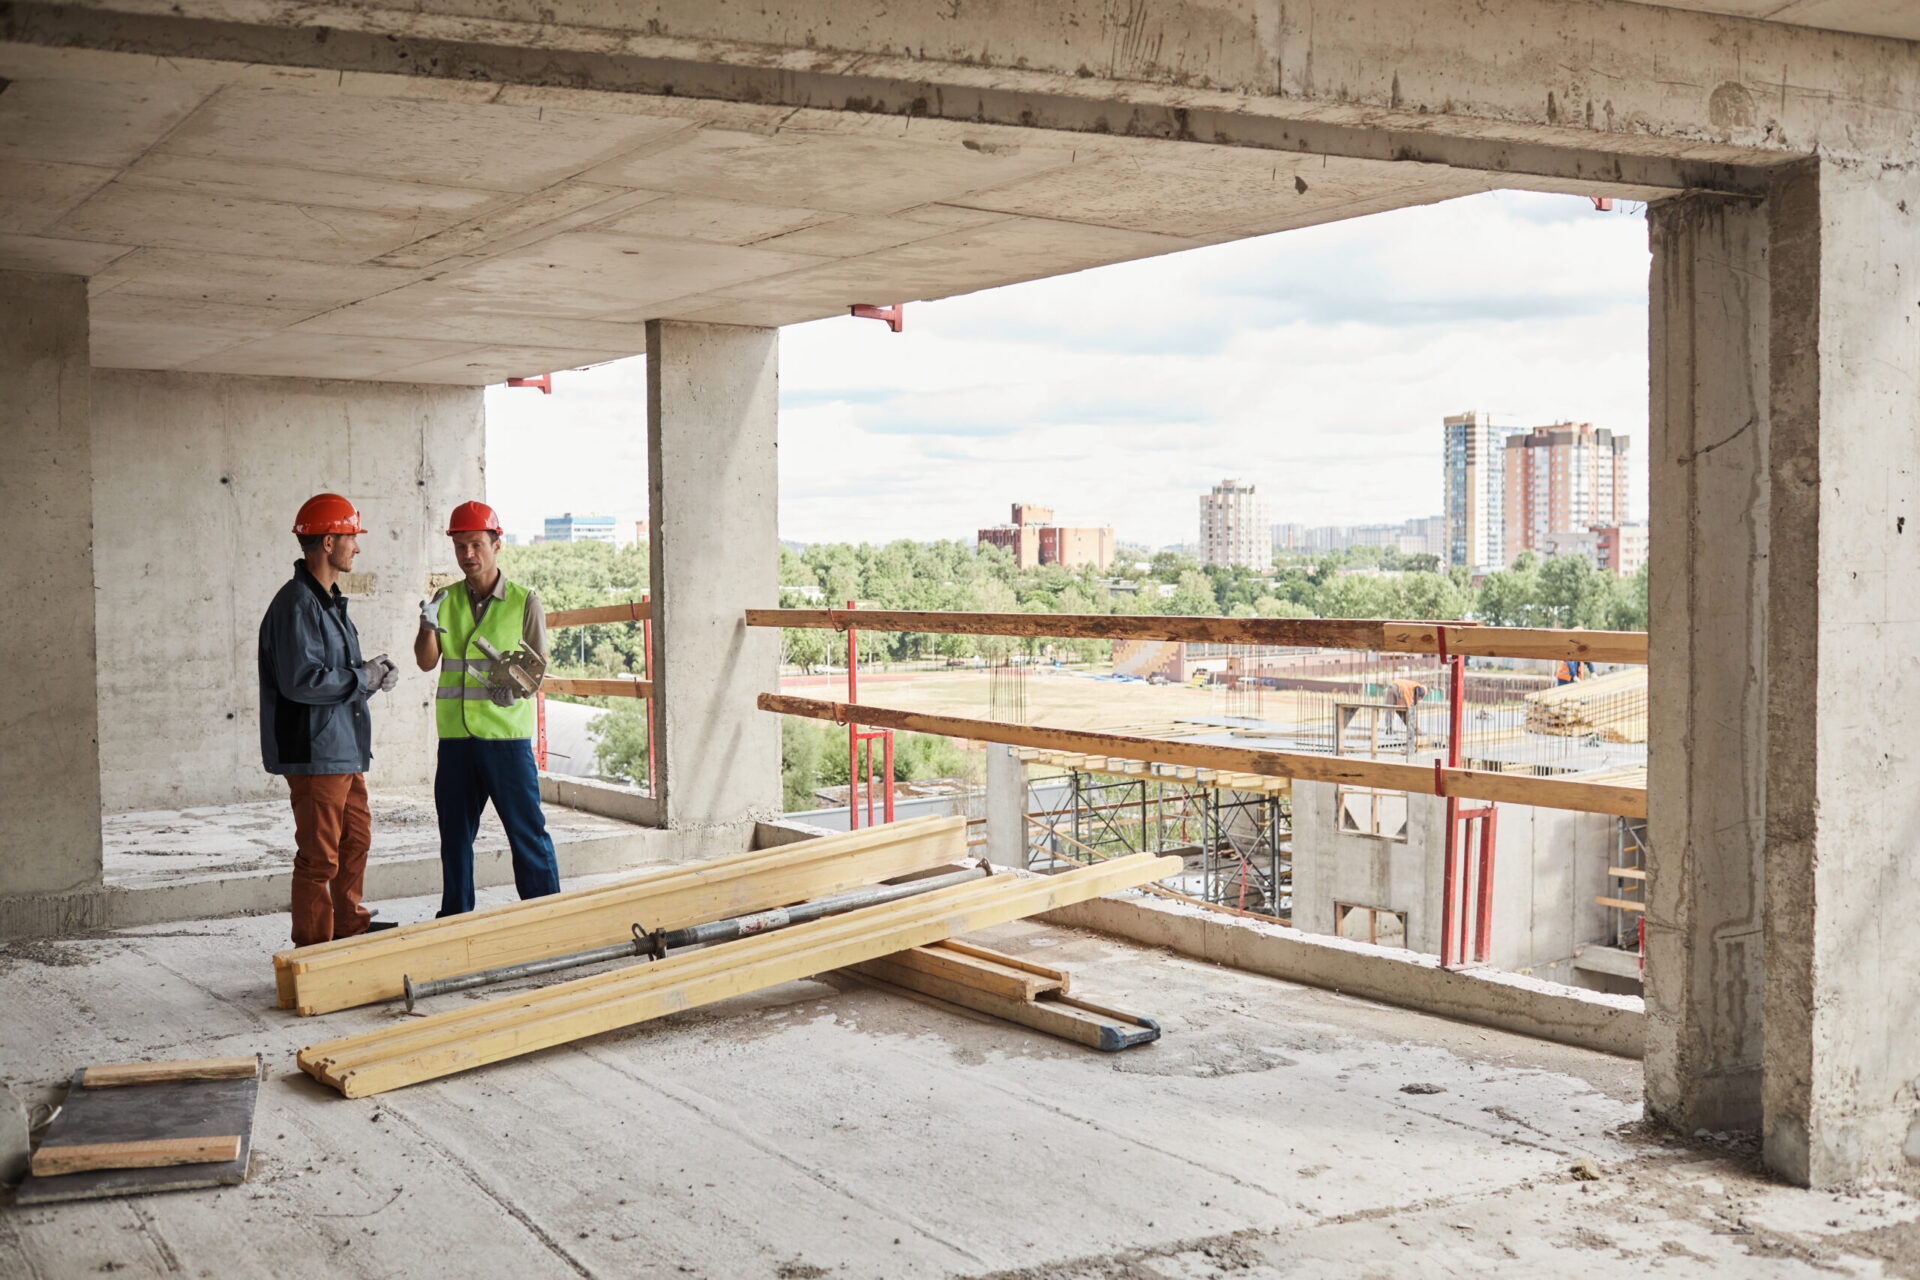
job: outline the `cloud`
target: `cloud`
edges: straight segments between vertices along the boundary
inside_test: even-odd
[[[1475,408],[1516,424],[1586,420],[1634,437],[1635,511],[1644,512],[1648,260],[1644,220],[1569,197],[1496,193],[909,306],[905,333],[844,316],[784,330],[781,349],[781,533],[802,540],[970,539],[977,528],[1004,520],[1013,500],[1049,503],[1067,523],[1113,524],[1122,539],[1156,545],[1196,537],[1198,494],[1227,474],[1260,484],[1273,520],[1342,524],[1405,519],[1441,509],[1441,417]],[[636,359],[557,377],[556,395],[489,388],[489,488],[515,531],[537,531],[541,517],[570,509],[637,518],[646,512],[644,362]]]

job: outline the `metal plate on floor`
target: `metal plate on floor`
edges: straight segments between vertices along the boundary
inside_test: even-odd
[[[24,1205],[239,1184],[245,1179],[251,1148],[251,1135],[260,1082],[258,1075],[246,1079],[173,1081],[90,1089],[82,1086],[84,1068],[75,1072],[62,1110],[43,1136],[43,1144],[84,1144],[241,1135],[238,1158],[230,1161],[145,1168],[88,1171],[47,1177],[29,1176],[16,1191],[15,1204]]]

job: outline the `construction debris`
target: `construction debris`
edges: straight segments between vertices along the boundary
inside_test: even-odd
[[[349,1097],[360,1097],[428,1080],[912,948],[1150,882],[1180,871],[1180,860],[1140,854],[1048,877],[1008,873],[674,956],[307,1047],[297,1056],[301,1068]]]
[[[1647,739],[1647,668],[1637,666],[1606,675],[1592,677],[1527,695],[1527,730],[1542,734],[1566,737],[1597,735],[1603,741],[1617,743],[1644,743]]]

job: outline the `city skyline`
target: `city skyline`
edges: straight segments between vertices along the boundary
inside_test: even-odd
[[[1388,523],[1432,514],[1442,491],[1439,419],[1473,405],[1516,425],[1586,420],[1644,441],[1647,417],[1645,220],[1568,197],[1494,193],[908,307],[905,333],[846,317],[786,328],[781,339],[781,536],[798,542],[969,539],[987,514],[1031,495],[1049,497],[1063,525],[1113,527],[1118,543],[1154,547],[1198,540],[1195,498],[1224,476],[1242,476],[1261,487],[1270,520],[1315,525]],[[523,538],[566,509],[646,517],[645,360],[556,374],[555,393],[488,388],[488,497]],[[1628,518],[1645,512],[1645,450],[1634,451]]]

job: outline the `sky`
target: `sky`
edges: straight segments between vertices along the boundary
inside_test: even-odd
[[[1271,521],[1316,525],[1396,522],[1441,512],[1443,416],[1480,409],[1513,426],[1584,420],[1631,436],[1629,519],[1646,518],[1648,244],[1640,206],[1598,212],[1587,198],[1499,192],[1081,272],[935,302],[909,302],[903,334],[875,321],[838,317],[783,329],[780,353],[780,537],[800,542],[972,539],[978,527],[1006,521],[1016,500],[1052,506],[1061,524],[1112,525],[1120,542],[1158,547],[1198,538],[1198,496],[1228,475],[1257,484]],[[647,513],[645,362],[642,357],[554,375],[554,395],[495,386],[486,391],[489,496],[509,530],[528,538],[559,513],[616,515],[627,532]]]

